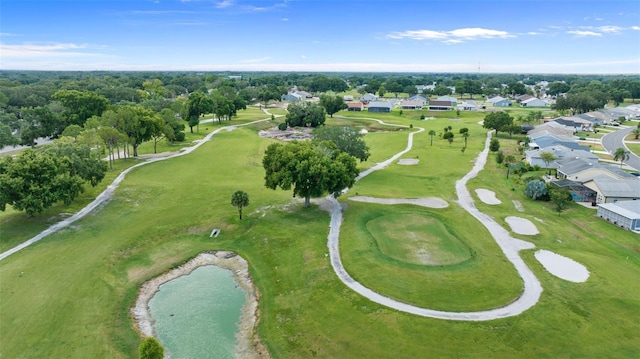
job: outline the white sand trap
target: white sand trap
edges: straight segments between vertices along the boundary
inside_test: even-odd
[[[547,250],[538,250],[534,255],[537,260],[542,264],[544,268],[552,274],[562,279],[577,283],[586,281],[590,274],[585,266],[571,259]]]
[[[399,165],[416,165],[419,163],[419,159],[400,159],[398,162]]]
[[[495,192],[494,192],[490,190],[480,188],[475,190],[476,193],[480,200],[486,204],[493,205],[497,205],[503,203],[496,197]]]
[[[534,235],[539,233],[538,229],[532,222],[525,218],[511,216],[504,219],[509,225],[511,227],[512,231],[518,234],[525,235]]]
[[[448,202],[440,198],[435,197],[419,198],[407,198],[403,199],[389,198],[380,198],[364,196],[354,196],[348,198],[351,200],[361,202],[384,204],[412,204],[426,207],[431,208],[444,208],[449,206]]]

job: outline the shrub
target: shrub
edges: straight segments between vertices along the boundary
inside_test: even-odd
[[[164,359],[164,349],[160,343],[153,337],[146,337],[142,342],[139,347],[139,359]]]
[[[530,180],[527,185],[525,191],[525,195],[526,195],[534,200],[541,199],[548,194],[548,190],[545,182],[538,180]]]
[[[287,129],[287,123],[283,122],[283,123],[278,124],[278,129],[282,131],[288,130]]]
[[[177,132],[175,136],[175,141],[182,142],[180,141],[184,141],[186,136],[184,132]]]

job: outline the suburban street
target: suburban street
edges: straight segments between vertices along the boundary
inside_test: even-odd
[[[627,128],[623,128],[617,131],[609,133],[602,137],[601,141],[602,145],[609,153],[613,154],[618,147],[626,148],[623,142],[624,138],[632,132],[636,128],[634,122],[634,125]],[[631,152],[629,154],[629,159],[626,161],[623,162],[636,170],[640,171],[640,157]]]

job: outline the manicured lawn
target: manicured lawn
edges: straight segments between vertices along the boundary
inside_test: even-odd
[[[515,215],[532,220],[541,232],[536,236],[515,236],[580,262],[592,273],[587,283],[570,283],[550,275],[533,257],[533,249],[521,253],[544,287],[540,303],[516,317],[483,322],[457,322],[417,317],[377,305],[351,291],[338,280],[326,256],[329,215],[315,206],[305,210],[298,201],[291,202],[291,193],[265,189],[261,159],[269,140],[257,137],[258,125],[222,133],[189,155],[144,166],[129,174],[109,204],[68,228],[0,262],[0,356],[8,358],[135,358],[140,340],[128,316],[139,284],[208,249],[234,250],[247,259],[260,295],[260,323],[257,331],[274,358],[363,358],[406,358],[429,357],[479,358],[584,357],[631,358],[640,351],[637,320],[640,310],[640,246],[637,235],[599,220],[592,209],[574,205],[558,216],[546,202],[532,202],[522,194],[523,186],[505,178],[505,170],[490,160],[480,175],[469,183],[469,189],[486,188],[494,191],[503,204],[491,206],[476,200],[476,207],[506,226],[505,217]],[[478,310],[502,306],[518,297],[523,283],[486,230],[455,203],[454,182],[469,170],[486,137],[477,124],[481,114],[454,121],[445,116],[432,121],[415,121],[391,114],[376,117],[429,128],[415,137],[415,149],[404,156],[421,160],[417,166],[392,165],[365,178],[339,200],[347,205],[341,236],[341,254],[348,272],[368,286],[403,301],[448,310]],[[396,245],[395,259],[375,247],[383,239],[369,224],[378,219],[394,233],[427,232],[424,238],[458,241],[469,251],[470,258],[452,265],[411,264]],[[430,209],[408,205],[386,206],[349,201],[347,197],[356,193],[385,197],[442,197],[451,205],[443,209]],[[405,147],[407,130],[366,135],[372,147],[371,162]],[[229,204],[231,193],[239,188],[249,194],[251,203],[240,222],[236,210]],[[451,124],[457,136],[451,146],[436,136],[432,147],[427,133],[430,128],[438,131]],[[466,153],[461,153],[462,141],[457,132],[464,125],[471,133]],[[26,220],[24,232],[38,232],[38,226]],[[212,240],[207,236],[212,228],[222,228],[220,236]],[[442,245],[439,253],[454,252],[453,244]],[[525,212],[517,212],[511,200],[520,201]],[[509,139],[501,138],[502,147],[507,150]]]

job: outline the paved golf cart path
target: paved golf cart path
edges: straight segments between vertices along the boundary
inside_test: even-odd
[[[422,316],[449,320],[476,321],[490,320],[517,315],[536,304],[542,291],[540,283],[518,254],[518,250],[534,248],[531,243],[512,238],[507,231],[490,217],[478,211],[466,186],[467,181],[476,176],[486,163],[491,134],[488,133],[485,148],[478,156],[471,171],[456,183],[459,204],[487,228],[509,260],[513,263],[517,271],[524,281],[524,290],[518,299],[504,307],[481,312],[447,312],[418,307],[389,298],[371,290],[356,281],[347,273],[342,264],[339,252],[339,233],[342,220],[342,207],[336,199],[329,197],[331,217],[328,244],[332,266],[342,282],[353,290],[375,302],[400,311]],[[188,154],[207,142],[216,134],[222,131],[230,131],[236,128],[270,120],[268,118],[243,124],[222,127],[210,133],[193,146],[184,149],[178,153],[172,153],[164,157],[151,158],[144,162],[135,165],[125,170],[93,201],[74,215],[53,225],[34,237],[0,255],[1,260],[61,229],[66,227],[90,213],[100,206],[106,203],[113,197],[115,190],[129,172],[138,167],[151,163]],[[407,148],[386,160],[360,173],[356,180],[361,179],[373,172],[384,168],[412,149],[413,141],[413,134],[423,132],[424,128],[415,128],[408,136]],[[370,119],[389,126],[406,127],[401,125],[388,124],[376,119]]]
[[[441,319],[465,321],[483,321],[515,316],[534,306],[538,301],[542,292],[541,284],[519,255],[519,250],[535,248],[534,244],[511,237],[508,231],[489,216],[481,212],[475,207],[473,199],[466,187],[467,182],[476,176],[485,166],[488,156],[491,133],[489,131],[485,144],[485,148],[478,156],[472,169],[460,180],[456,181],[456,190],[458,197],[457,203],[485,226],[489,231],[507,258],[514,266],[524,283],[524,289],[519,298],[504,307],[484,311],[472,312],[448,312],[419,307],[392,299],[376,292],[364,286],[349,275],[342,264],[339,249],[339,236],[342,219],[342,208],[339,202],[333,197],[329,196],[331,218],[328,245],[332,267],[342,282],[356,292],[377,303],[397,310],[416,315]],[[384,168],[412,149],[413,141],[413,135],[425,130],[422,128],[413,128],[417,130],[409,133],[406,148],[389,159],[361,173],[355,180],[359,180],[374,171]],[[371,119],[383,124],[388,125],[379,120]]]
[[[54,224],[32,238],[0,254],[0,261],[13,254],[23,249],[53,233],[70,225],[93,211],[100,206],[106,203],[112,199],[116,189],[128,173],[137,168],[151,163],[185,155],[191,153],[203,144],[209,141],[213,136],[222,131],[231,131],[238,127],[245,126],[257,123],[271,120],[271,118],[264,119],[236,125],[232,125],[219,128],[206,135],[202,140],[194,141],[196,143],[192,146],[184,148],[179,152],[172,152],[163,157],[154,157],[150,158],[145,161],[130,167],[118,175],[111,184],[90,203],[79,211],[68,218]],[[266,110],[264,113],[270,115]]]

